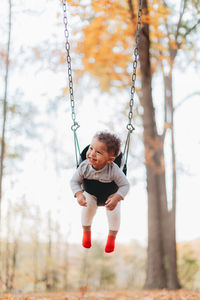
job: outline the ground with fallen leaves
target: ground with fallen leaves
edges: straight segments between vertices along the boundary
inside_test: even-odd
[[[193,291],[187,290],[168,291],[166,290],[160,290],[156,291],[134,291],[108,292],[104,291],[98,292],[74,292],[52,293],[48,293],[16,294],[7,294],[0,297],[0,300],[200,300],[200,290]]]

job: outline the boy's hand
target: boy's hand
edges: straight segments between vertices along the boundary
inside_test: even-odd
[[[105,203],[105,207],[109,210],[113,210],[115,208],[119,201],[123,199],[119,194],[114,194],[110,196],[109,197]]]
[[[77,198],[77,202],[80,204],[78,205],[85,206],[86,208],[87,204],[86,199],[84,195],[83,196],[83,192],[77,192],[75,196]]]

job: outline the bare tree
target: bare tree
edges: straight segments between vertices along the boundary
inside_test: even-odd
[[[25,221],[27,217],[28,208],[25,200],[23,199],[22,203],[14,205],[12,205],[10,201],[7,211],[6,222],[6,230],[5,249],[3,259],[4,257],[4,265],[2,269],[2,281],[4,286],[6,290],[12,290],[14,287],[16,272],[18,260],[18,255],[19,253],[21,240],[24,228]]]
[[[4,89],[3,108],[3,112],[1,138],[1,148],[0,167],[0,222],[1,220],[1,209],[2,195],[3,177],[5,153],[5,147],[6,131],[7,111],[7,102],[8,88],[9,76],[10,56],[11,33],[12,17],[12,1],[10,0],[8,2],[9,17],[8,26],[8,30],[7,47],[5,64],[6,68],[4,80]]]

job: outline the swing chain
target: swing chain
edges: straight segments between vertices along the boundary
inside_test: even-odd
[[[66,59],[68,70],[69,89],[70,99],[71,106],[72,116],[73,125],[71,126],[71,130],[75,132],[80,126],[76,120],[75,105],[73,87],[72,69],[71,64],[70,47],[69,38],[68,23],[67,14],[66,1],[64,0],[62,1],[63,9],[63,15],[64,13],[63,22],[65,27],[64,32],[64,33],[66,40],[65,46],[66,52]]]
[[[128,123],[126,127],[129,132],[132,133],[135,128],[134,128],[132,124],[133,112],[134,99],[135,91],[136,73],[138,61],[138,57],[139,55],[138,53],[139,41],[141,26],[142,8],[142,0],[139,0],[138,17],[137,21],[136,36],[135,41],[136,45],[134,49],[134,53],[133,70],[131,80],[132,80],[131,91],[131,97],[129,103],[129,104]]]
[[[132,78],[131,93],[131,98],[129,102],[128,125],[127,123],[126,129],[127,127],[128,132],[127,136],[123,153],[123,156],[124,160],[122,168],[125,170],[127,169],[128,156],[130,145],[130,136],[134,129],[135,129],[132,124],[133,112],[134,99],[135,91],[136,73],[138,60],[139,52],[138,50],[139,46],[139,40],[141,27],[142,7],[142,0],[139,0],[138,15],[137,24],[135,41],[136,45],[134,49],[134,53],[133,70],[131,80]]]
[[[68,73],[69,89],[71,108],[71,114],[73,123],[71,127],[72,132],[73,130],[74,138],[74,146],[75,150],[76,164],[78,168],[79,163],[80,153],[80,149],[77,135],[76,131],[80,126],[76,120],[75,105],[74,97],[73,86],[72,70],[71,63],[70,48],[69,37],[68,24],[67,13],[66,0],[63,0],[62,2],[63,12],[64,18],[63,16],[63,21],[65,29],[64,30],[64,34],[66,41],[65,45],[66,53],[66,58]]]

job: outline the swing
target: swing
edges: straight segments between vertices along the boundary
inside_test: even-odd
[[[71,108],[72,119],[73,123],[71,127],[74,137],[74,146],[75,150],[76,166],[78,167],[82,161],[86,160],[86,155],[89,145],[85,147],[81,153],[80,149],[77,134],[77,130],[80,126],[76,120],[75,105],[73,87],[72,72],[70,50],[69,36],[68,25],[67,13],[66,0],[62,0],[63,12],[63,21],[65,29],[64,28],[64,33],[66,40],[65,44],[67,63],[68,77]],[[126,127],[128,131],[123,153],[120,153],[114,161],[122,170],[126,176],[127,170],[127,165],[129,149],[130,141],[130,136],[134,129],[135,129],[132,124],[135,88],[136,74],[138,59],[139,34],[141,27],[142,5],[142,0],[139,0],[138,14],[136,36],[135,40],[136,44],[134,51],[134,56],[132,77],[131,94],[129,104],[128,123]],[[107,199],[113,193],[117,192],[118,188],[114,181],[107,183],[103,183],[97,180],[84,179],[83,184],[84,190],[97,198],[97,206],[104,206]]]

